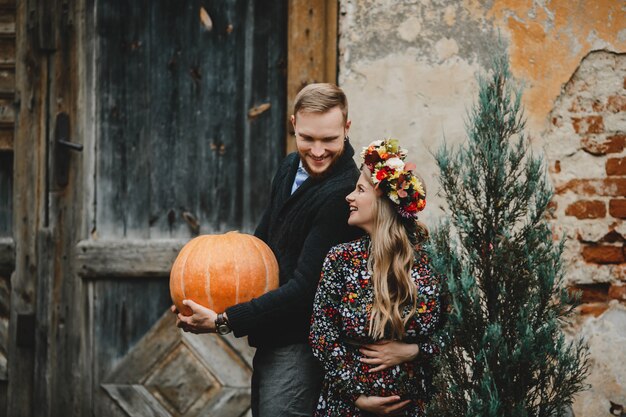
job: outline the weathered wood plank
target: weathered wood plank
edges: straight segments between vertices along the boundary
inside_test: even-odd
[[[163,52],[151,54],[151,90],[155,99],[152,103],[150,133],[154,145],[150,150],[151,162],[160,169],[151,171],[150,178],[150,238],[184,237],[191,236],[195,218],[199,224],[203,221],[198,210],[198,203],[202,194],[198,178],[208,178],[204,173],[208,149],[207,139],[199,134],[200,126],[213,116],[205,114],[209,109],[202,105],[203,98],[211,85],[207,80],[207,72],[201,63],[204,55],[214,55],[217,45],[207,46],[207,34],[199,19],[200,3],[195,0],[184,4],[166,3],[151,8],[150,46]],[[161,36],[172,25],[180,29],[166,37]],[[202,53],[196,48],[205,45],[207,49]],[[213,13],[213,20],[218,18],[210,7],[208,13]]]
[[[121,240],[99,241],[82,241],[76,247],[74,255],[78,274],[89,279],[95,279],[117,277],[135,278],[140,277],[167,277],[178,253],[187,240]]]
[[[15,65],[16,59],[16,39],[11,36],[0,36],[0,65]]]
[[[47,189],[44,174],[47,165],[45,135],[43,130],[46,118],[44,100],[41,93],[46,90],[47,78],[47,68],[37,51],[33,31],[29,29],[30,6],[28,1],[20,1],[16,6],[16,32],[22,34],[17,39],[0,37],[0,65],[5,68],[19,62],[15,70],[16,91],[20,92],[22,99],[17,110],[19,117],[15,122],[14,161],[14,188],[22,191],[13,195],[14,211],[23,215],[18,216],[12,235],[18,244],[15,257],[15,270],[11,283],[11,310],[9,322],[8,372],[11,377],[7,392],[7,408],[13,416],[30,416],[34,414],[35,403],[33,395],[34,377],[34,350],[28,346],[17,346],[17,340],[19,317],[31,317],[35,312],[36,283],[37,257],[37,229],[39,225],[44,224],[46,203],[44,193],[39,191]]]
[[[0,239],[3,237],[11,237],[13,230],[13,152],[0,152]],[[2,249],[0,249],[0,270],[8,271],[2,268],[8,265],[5,265],[3,260]],[[13,267],[13,261],[10,266]],[[0,248],[1,244],[2,240],[0,240]]]
[[[15,111],[13,105],[13,100],[1,97],[0,98],[0,125],[11,126],[14,124],[15,118]]]
[[[140,393],[127,391],[125,397],[119,396],[116,389],[125,389],[130,386],[142,386],[146,388],[145,394],[165,407],[173,415],[184,415],[190,417],[210,415],[228,416],[232,415],[239,416],[250,407],[250,388],[251,368],[223,337],[213,334],[203,334],[197,335],[185,333],[175,327],[175,317],[167,310],[157,322],[115,367],[102,384],[113,400],[126,410],[131,409],[143,416],[141,407],[147,407]]]
[[[8,361],[9,332],[8,323],[9,325],[10,303],[10,273],[0,273],[0,383],[8,379]],[[3,404],[6,406],[6,384],[4,384],[4,389],[0,387],[0,410],[6,410],[6,408],[2,408]]]
[[[0,0],[0,9],[11,10],[15,9],[16,5],[16,0]]]
[[[284,43],[287,36],[287,1],[254,1],[254,30],[250,44],[247,48],[247,64],[251,69],[246,80],[250,85],[246,98],[247,110],[265,104],[270,105],[269,109],[257,117],[247,117],[244,134],[244,163],[243,168],[248,171],[244,177],[243,189],[244,225],[249,231],[254,229],[263,212],[274,171],[285,154],[274,150],[284,149],[285,125],[284,115],[285,113],[287,86],[287,51]],[[256,132],[271,132],[272,136],[266,139],[271,152],[259,152]]]
[[[53,288],[56,283],[53,275],[55,250],[54,237],[51,229],[44,229],[39,231],[37,252],[40,257],[37,264],[37,275],[38,281],[37,286],[35,338],[35,366],[34,381],[46,381],[46,383],[34,383],[34,396],[37,400],[37,408],[42,416],[52,416],[52,399],[54,384],[55,367],[59,365],[56,349],[50,349],[51,346],[57,347],[55,341],[57,334],[57,330],[51,327],[54,323],[54,313],[60,300],[53,296]],[[65,382],[71,387],[71,381]]]
[[[15,70],[12,68],[0,68],[0,96],[4,96],[13,97],[15,90]]]
[[[87,357],[83,338],[86,327],[84,282],[76,277],[74,266],[69,260],[73,252],[74,244],[77,240],[75,223],[82,215],[80,181],[83,177],[80,152],[69,155],[67,185],[59,184],[54,173],[63,161],[57,158],[55,135],[59,113],[68,114],[69,124],[68,140],[79,144],[83,140],[77,133],[77,122],[80,111],[78,100],[79,83],[78,70],[78,33],[74,24],[80,17],[80,6],[78,2],[65,2],[61,0],[44,0],[37,0],[36,26],[32,29],[40,59],[50,71],[46,76],[46,89],[40,90],[46,94],[45,121],[46,130],[50,133],[43,136],[49,139],[45,153],[48,158],[46,166],[38,173],[47,183],[41,194],[47,197],[45,214],[41,225],[39,249],[37,253],[38,277],[36,310],[37,328],[35,372],[35,403],[43,416],[63,415],[73,417],[83,415],[83,402],[88,398],[85,387],[89,377]]]
[[[0,152],[13,151],[14,141],[14,131],[13,127],[0,127]]]
[[[149,80],[151,71],[150,64],[149,14],[152,7],[158,7],[158,3],[149,5],[138,1],[128,2],[101,2],[97,4],[100,62],[97,88],[101,105],[100,124],[98,190],[98,215],[97,224],[99,236],[148,238],[150,177],[151,163],[149,156],[149,136],[151,97]]]
[[[289,0],[288,52],[289,58],[287,69],[288,74],[287,97],[287,115],[290,115],[293,108],[293,100],[298,91],[307,84],[314,82],[337,82],[337,48],[338,2],[333,0],[316,1],[312,0]],[[287,121],[288,134],[286,141],[287,153],[295,150],[295,141],[291,124]]]
[[[8,35],[14,37],[15,33],[15,26],[16,14],[14,8],[3,8],[0,4],[0,36],[4,36]]]
[[[106,384],[102,387],[108,392],[111,397],[115,399],[129,416],[162,417],[171,417],[171,414],[141,385],[120,385]]]
[[[0,237],[0,272],[8,276],[13,270],[15,266],[15,247],[13,239],[9,237]]]
[[[240,417],[250,406],[250,389],[232,388],[223,388],[221,394],[221,395],[214,397],[212,401],[203,409],[198,414],[198,416],[210,416],[231,417]]]
[[[245,388],[249,386],[251,375],[251,369],[241,358],[238,353],[231,350],[231,346],[218,336],[213,334],[198,335],[192,334],[185,334],[184,337],[185,344],[192,347],[206,367],[210,369],[212,374],[217,377],[222,385],[229,387],[241,387]]]
[[[101,383],[125,383],[111,374],[143,337],[150,337],[148,333],[153,326],[162,316],[170,313],[166,312],[171,304],[167,279],[117,280],[88,282],[90,296],[88,301],[91,311],[88,327],[93,360],[90,371],[93,381],[94,402],[89,412],[96,416],[117,416],[119,408],[101,388]],[[164,338],[151,339],[154,349],[168,344],[167,333],[161,333]],[[145,360],[144,369],[160,359],[149,355],[136,361],[138,365]],[[168,325],[164,323],[164,329],[172,329],[171,336],[178,337],[171,321]],[[128,376],[128,384],[142,382],[137,379],[132,380],[129,378],[141,376],[136,373]]]
[[[267,201],[270,180],[283,154],[272,150],[282,147],[286,57],[284,41],[286,20],[285,2],[239,0],[207,3],[195,0],[181,5],[161,1],[146,8],[137,2],[138,13],[110,2],[102,3],[99,13],[101,65],[98,88],[102,122],[99,131],[98,193],[96,231],[99,238],[133,237],[137,238],[185,238],[198,233],[213,233],[236,229],[252,232]],[[267,111],[251,119],[247,117],[249,108],[265,103],[272,103]],[[210,31],[203,25],[199,17],[200,7],[204,7],[213,23]],[[148,64],[136,57],[137,54],[149,56]],[[119,46],[129,44],[130,52]]]

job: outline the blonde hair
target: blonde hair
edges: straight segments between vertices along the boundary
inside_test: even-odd
[[[376,339],[390,338],[396,340],[400,340],[404,337],[406,322],[414,315],[417,308],[417,287],[411,275],[414,264],[415,253],[420,244],[428,238],[428,231],[425,225],[419,222],[405,220],[401,219],[391,201],[384,195],[380,195],[375,200],[374,205],[375,219],[368,262],[374,292],[373,303],[370,315],[369,335]],[[407,305],[411,307],[410,312],[404,316],[403,311]],[[363,166],[367,179],[371,178],[368,174],[369,170]]]
[[[294,110],[293,115],[296,116],[298,112],[324,113],[335,107],[339,107],[342,112],[344,123],[348,120],[348,105],[346,96],[342,89],[334,84],[328,83],[314,83],[306,86],[296,95],[294,103]]]

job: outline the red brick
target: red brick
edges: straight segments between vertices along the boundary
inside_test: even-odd
[[[609,202],[609,214],[613,217],[622,219],[626,218],[626,199],[611,199]]]
[[[600,283],[598,284],[587,284],[571,285],[568,289],[571,295],[578,293],[581,303],[600,302],[608,301],[609,297],[608,298],[609,283]]]
[[[621,153],[626,146],[626,135],[620,134],[607,137],[607,148],[606,153]]]
[[[606,163],[606,171],[607,175],[626,175],[626,158],[609,158]]]
[[[602,237],[598,242],[611,243],[622,242],[625,240],[624,239],[620,233],[615,230],[611,230],[611,231]]]
[[[606,206],[605,202],[597,200],[580,200],[571,204],[566,208],[565,213],[568,216],[574,216],[579,219],[589,219],[604,218],[606,215]]]
[[[597,115],[595,116],[589,116],[577,118],[572,118],[573,126],[576,133],[600,133],[604,132],[603,117]]]
[[[609,153],[620,153],[624,148],[626,144],[626,135],[614,135],[606,138],[591,137],[587,136],[581,139],[581,147],[587,152],[594,155],[603,155]]]
[[[624,284],[611,284],[611,285],[608,290],[608,297],[611,299],[616,299],[622,301],[626,301],[626,285]]]
[[[610,96],[607,101],[607,110],[608,110],[615,113],[623,111],[626,111],[626,96]]]
[[[590,303],[588,304],[583,304],[578,307],[578,312],[582,315],[592,315],[595,317],[597,317],[604,313],[608,308],[608,303]]]
[[[614,178],[598,179],[573,179],[562,185],[556,187],[556,193],[561,194],[567,191],[572,191],[581,195],[614,196],[620,197],[626,195],[626,178]]]
[[[624,250],[622,246],[602,245],[595,245],[593,246],[587,246],[583,248],[582,255],[586,262],[600,264],[618,264],[624,262]]]

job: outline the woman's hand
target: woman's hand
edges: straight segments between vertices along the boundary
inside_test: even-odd
[[[360,348],[360,352],[365,356],[359,359],[362,362],[374,366],[368,372],[377,372],[405,362],[413,361],[419,353],[419,346],[416,344],[411,344],[395,341],[384,340],[372,344],[364,345]]]
[[[175,306],[171,306],[171,310],[177,317],[176,326],[186,332],[190,332],[195,334],[204,333],[215,333],[216,331],[215,321],[217,317],[217,313],[210,309],[200,305],[191,300],[183,300],[183,304],[191,309],[192,315],[188,316],[184,316],[177,310]]]
[[[403,400],[398,396],[381,397],[360,395],[355,402],[356,407],[364,411],[380,416],[394,415],[402,411],[412,400]]]

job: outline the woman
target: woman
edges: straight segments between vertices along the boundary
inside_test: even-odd
[[[362,228],[368,233],[361,239],[332,247],[324,262],[322,276],[314,303],[310,340],[315,355],[322,363],[327,373],[315,416],[343,416],[394,415],[421,416],[430,389],[429,358],[438,349],[430,339],[441,319],[440,284],[437,276],[432,275],[425,255],[417,248],[428,232],[417,223],[417,213],[425,207],[425,192],[422,182],[413,174],[414,164],[404,164],[406,153],[394,140],[375,141],[362,152],[363,164],[356,188],[346,199],[350,207],[349,224]]]

